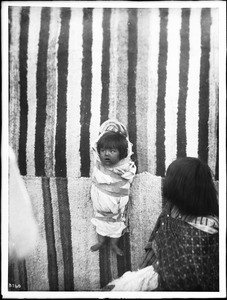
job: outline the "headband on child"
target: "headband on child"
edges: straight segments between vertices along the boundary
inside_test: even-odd
[[[113,119],[110,119],[106,121],[100,126],[99,135],[100,138],[105,132],[110,131],[117,132],[123,135],[127,138],[128,137],[128,133],[126,128],[123,124],[118,121]]]

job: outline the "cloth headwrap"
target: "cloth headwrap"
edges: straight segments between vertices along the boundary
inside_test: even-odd
[[[129,141],[128,136],[128,132],[126,128],[122,123],[115,119],[110,119],[106,121],[100,126],[98,139],[94,142],[93,150],[97,151],[97,143],[101,136],[108,131],[118,132],[119,133],[126,137],[126,138],[128,142],[128,153],[127,157],[130,158],[133,153],[132,150],[132,143]]]
[[[99,131],[99,139],[105,132],[110,131],[112,131],[120,133],[126,137],[126,138],[128,137],[128,133],[126,128],[123,124],[116,120],[112,119],[108,120],[103,123],[102,124]]]

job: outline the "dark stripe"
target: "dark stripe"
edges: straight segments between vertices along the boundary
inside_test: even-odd
[[[61,28],[59,38],[59,46],[57,55],[58,65],[58,88],[57,111],[56,139],[55,148],[55,158],[56,162],[55,167],[55,176],[60,177],[66,177],[66,172],[67,174],[66,167],[66,123],[67,101],[66,102],[67,94],[67,86],[68,64],[68,53],[69,31],[69,24],[71,16],[71,8],[61,8]]]
[[[105,246],[99,250],[99,259],[100,277],[100,288],[102,288],[108,284],[112,279],[112,277],[110,265],[110,249],[109,240],[107,240]]]
[[[36,76],[37,80],[37,97],[36,120],[35,145],[35,164],[36,176],[45,176],[45,164],[44,155],[45,157],[44,148],[44,137],[45,133],[46,113],[47,91],[47,61],[48,43],[49,35],[50,13],[50,8],[42,8],[41,17],[41,25],[39,39],[38,57],[37,64],[37,72]]]
[[[157,113],[156,144],[156,151],[157,163],[156,176],[165,176],[165,105],[166,83],[166,70],[167,60],[168,48],[167,33],[168,13],[168,9],[164,8],[160,10],[160,41],[159,46],[158,71],[158,91],[157,106],[157,110],[156,115]]]
[[[8,290],[10,291],[15,290],[15,284],[19,284],[17,277],[16,279],[15,269],[16,271],[16,266],[15,259],[12,259],[10,256],[8,263]]]
[[[136,148],[137,142],[137,133],[136,110],[136,86],[137,54],[138,50],[137,49],[137,9],[129,9],[128,12],[129,17],[128,22],[128,127],[129,139],[133,145],[133,150],[134,154],[131,156],[134,161],[137,166],[137,152]]]
[[[50,179],[46,177],[43,177],[42,180],[43,199],[44,203],[44,217],[46,236],[47,247],[48,265],[49,290],[52,291],[57,291],[58,289],[58,272],[57,257],[55,244],[54,229],[53,216],[53,212],[51,198],[50,183]]]
[[[20,291],[28,291],[27,278],[27,274],[26,263],[25,259],[21,259],[23,260],[18,261],[19,279],[20,285]]]
[[[162,177],[161,180],[161,197],[162,203],[161,201],[162,205],[162,210],[164,208],[167,202],[167,198],[166,200],[165,197],[163,195],[163,188],[165,177]]]
[[[66,178],[58,178],[56,179],[58,199],[59,213],[59,220],[60,226],[61,242],[63,255],[64,273],[64,285],[65,291],[70,291],[74,290],[73,259],[72,248],[72,244],[71,237],[72,237],[71,230],[71,219],[69,203],[68,194],[68,182]]]
[[[186,102],[188,87],[188,80],[189,58],[189,29],[190,9],[182,9],[182,15],[181,30],[180,34],[181,38],[180,61],[179,87],[178,111],[177,123],[177,157],[186,157]]]
[[[23,7],[21,11],[21,16],[20,27],[21,27],[19,44],[19,72],[20,84],[19,82],[20,88],[20,125],[19,140],[18,159],[18,163],[21,175],[26,175],[27,171],[26,154],[27,130],[27,121],[28,123],[27,116],[28,112],[27,91],[27,54],[28,38],[29,16],[29,11],[30,13],[29,7]]]
[[[102,70],[101,77],[102,85],[101,106],[101,117],[100,124],[101,124],[108,119],[109,109],[109,83],[110,77],[109,73],[110,63],[110,51],[109,53],[110,45],[110,27],[111,9],[106,7],[103,11],[103,21],[102,25],[103,31],[103,38],[102,59]]]
[[[126,271],[130,271],[131,269],[131,257],[130,244],[130,240],[129,233],[125,233],[120,239],[119,244],[119,248],[123,250],[124,252],[124,256],[117,256],[117,257],[118,277],[122,276]]]
[[[13,20],[12,19],[12,7],[8,7],[8,16],[9,22],[8,39],[8,51],[9,51],[8,53],[10,54],[10,46],[12,42],[11,39],[11,30],[12,32],[11,25]],[[9,104],[10,102],[10,97],[11,99],[10,90],[10,85],[9,85],[8,94]],[[10,67],[9,68],[8,77],[8,81],[10,84]],[[10,65],[10,56],[9,54],[8,56],[8,65],[9,67]],[[2,127],[2,117],[1,119],[1,129]],[[10,108],[10,105],[9,106]]]
[[[201,57],[200,76],[200,80],[199,103],[199,142],[198,153],[201,160],[207,163],[208,161],[208,131],[209,109],[209,73],[210,65],[209,61],[210,55],[210,33],[211,19],[210,8],[202,9],[201,16]]]
[[[93,10],[90,8],[86,8],[83,12],[83,57],[82,64],[81,95],[81,120],[80,118],[81,126],[80,154],[81,158],[81,177],[89,177],[90,169],[90,148],[89,133],[91,114],[91,95],[92,73],[92,14]]]
[[[12,18],[12,7],[8,7],[8,17],[9,23],[8,38],[8,49],[10,52],[10,46],[12,42],[11,35],[11,33],[12,29],[10,27],[12,23],[13,19]],[[8,57],[8,64],[10,67],[10,54]],[[8,77],[8,81],[10,84],[10,73],[9,71]],[[9,94],[9,102],[10,100],[10,93]],[[8,90],[10,91],[10,89]]]
[[[215,176],[215,180],[218,181],[219,179],[219,113],[217,116],[217,146],[216,161]],[[227,145],[226,143],[226,139],[225,141],[225,150]]]

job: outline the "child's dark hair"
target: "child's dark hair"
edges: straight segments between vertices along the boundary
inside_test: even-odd
[[[218,216],[219,214],[217,192],[212,178],[212,174],[209,166],[197,158],[191,157],[186,157],[184,158],[180,158],[172,162],[167,169],[166,176],[164,180],[163,189],[163,195],[171,204],[176,206],[180,213],[192,217],[212,215]]]
[[[119,152],[119,158],[120,160],[127,157],[128,153],[128,142],[125,136],[117,132],[109,131],[105,132],[98,141],[97,144],[97,150],[100,155],[100,149],[117,149]]]

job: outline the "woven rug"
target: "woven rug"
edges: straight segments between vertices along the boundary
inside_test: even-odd
[[[22,262],[11,261],[9,269],[9,281],[21,286],[20,290],[37,291],[75,291],[81,291],[98,290],[114,278],[121,276],[126,270],[136,270],[140,264],[146,243],[153,228],[162,206],[161,186],[162,178],[147,173],[143,173],[136,176],[131,189],[129,212],[129,232],[122,237],[119,245],[125,253],[124,257],[117,257],[110,249],[109,245],[97,252],[91,252],[90,248],[97,240],[95,229],[90,221],[93,213],[90,197],[90,188],[91,182],[90,178],[66,178],[24,177],[27,189],[31,199],[34,212],[39,228],[39,238],[36,249]]]
[[[167,167],[177,156],[198,156],[210,166],[217,179],[218,173],[217,153],[218,149],[218,8],[149,8],[145,9],[52,7],[28,7],[12,6],[9,10],[9,75],[10,79],[9,100],[9,141],[17,156],[21,174],[25,176],[63,177],[89,177],[92,170],[92,159],[89,146],[97,137],[100,124],[110,118],[116,118],[128,128],[130,140],[133,144],[134,157],[139,173],[146,171],[158,176],[164,176]]]

